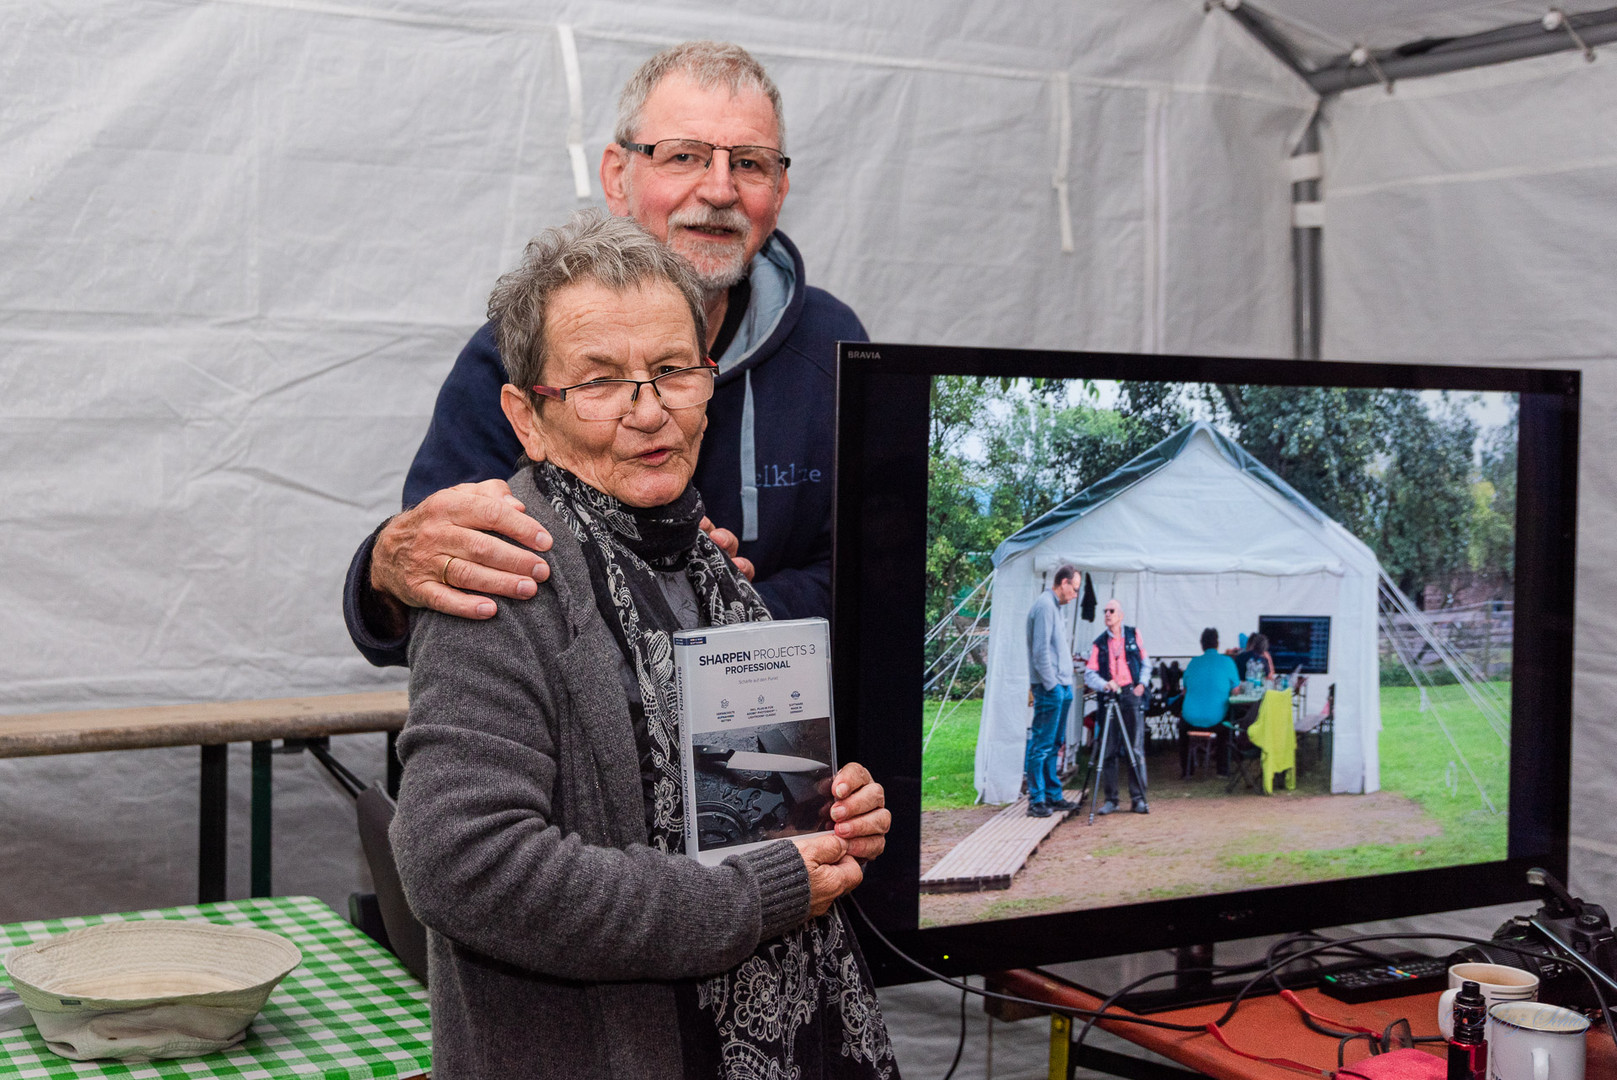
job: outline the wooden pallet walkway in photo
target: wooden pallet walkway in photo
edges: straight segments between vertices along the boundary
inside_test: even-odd
[[[920,879],[920,891],[924,893],[1009,889],[1015,875],[1050,834],[1075,811],[1058,811],[1045,818],[1027,817],[1028,800],[1025,794],[986,822],[952,849]]]

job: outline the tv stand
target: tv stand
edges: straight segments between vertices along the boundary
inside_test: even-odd
[[[1187,994],[1210,989],[1213,985],[1213,974],[1211,970],[1214,964],[1214,944],[1210,942],[1193,945],[1182,946],[1175,950],[1175,967],[1174,990]]]

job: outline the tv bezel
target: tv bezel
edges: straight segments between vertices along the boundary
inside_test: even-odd
[[[1576,497],[1581,379],[1577,371],[1373,362],[1341,362],[858,343],[838,344],[832,643],[837,743],[842,760],[861,760],[884,786],[894,819],[884,855],[868,864],[857,897],[861,909],[901,951],[947,975],[992,971],[1529,900],[1526,869],[1540,865],[1565,880],[1569,821]],[[931,378],[940,375],[1505,392],[1520,393],[1514,619],[1532,630],[1514,642],[1507,858],[1487,862],[920,929],[919,908],[924,569]],[[925,977],[866,934],[866,952],[879,983],[905,982]]]

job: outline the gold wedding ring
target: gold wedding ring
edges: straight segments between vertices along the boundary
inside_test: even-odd
[[[441,583],[447,586],[447,574],[451,563],[456,560],[456,556],[448,556],[444,565],[440,573],[440,579]]]

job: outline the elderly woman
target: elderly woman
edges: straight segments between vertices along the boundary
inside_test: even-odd
[[[411,906],[429,929],[435,1080],[469,1077],[888,1077],[897,1072],[867,970],[833,900],[860,881],[860,862],[881,852],[889,821],[881,787],[853,763],[832,778],[834,834],[775,841],[708,867],[683,854],[682,787],[669,633],[684,628],[769,618],[757,594],[702,529],[703,504],[690,482],[715,381],[705,342],[703,298],[686,265],[630,220],[590,211],[530,242],[521,268],[502,278],[489,303],[508,377],[501,403],[530,460],[510,483],[528,513],[553,536],[550,583],[528,602],[502,601],[499,615],[483,623],[423,611],[411,638],[411,710],[399,747],[405,770],[391,836]]]

